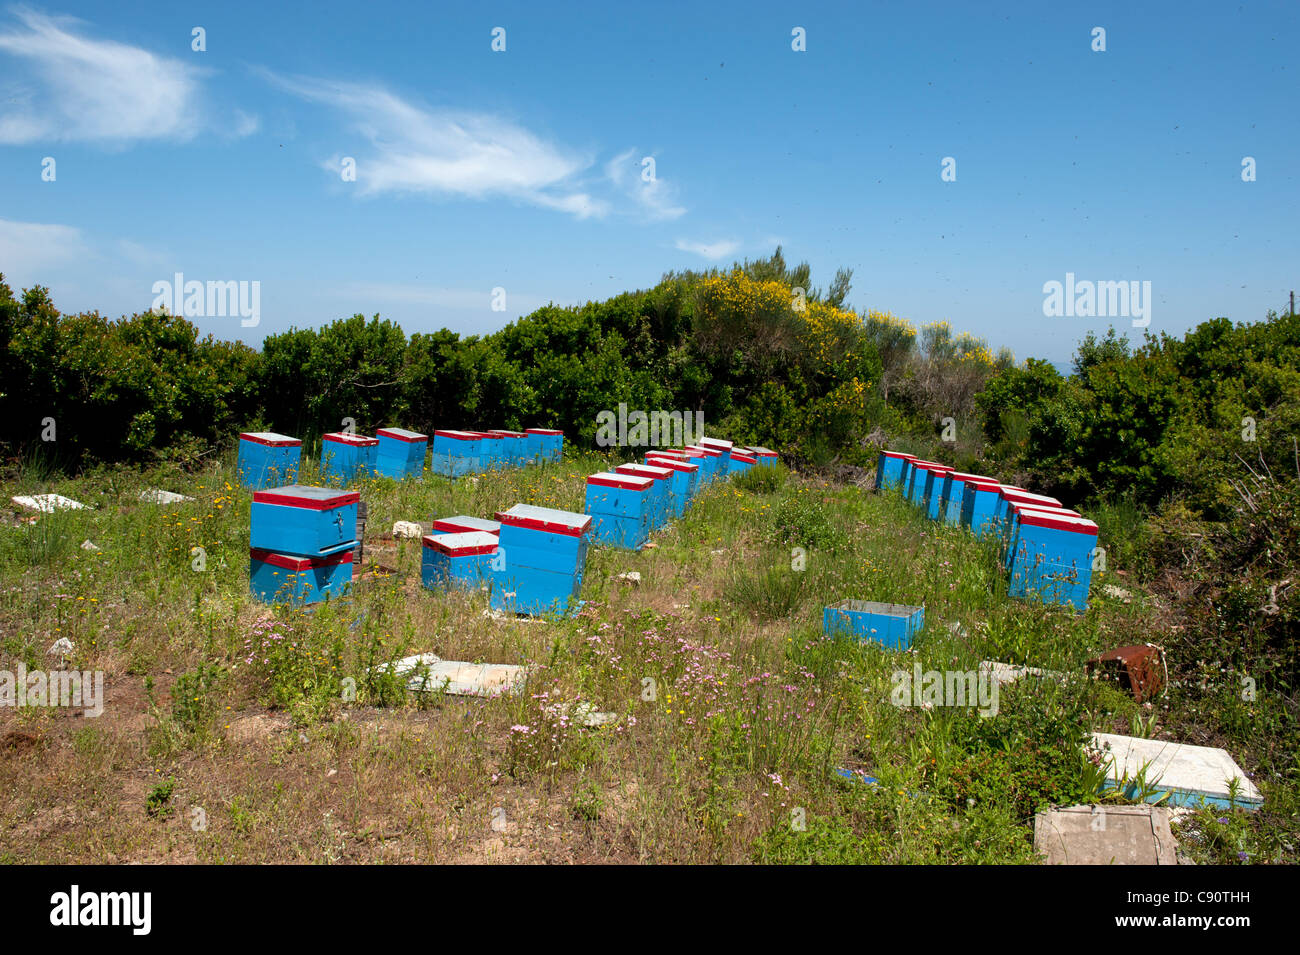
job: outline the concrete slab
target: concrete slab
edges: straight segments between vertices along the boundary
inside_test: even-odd
[[[163,505],[194,501],[193,497],[156,488],[149,488],[141,491],[138,496],[139,500],[143,502]]]
[[[1146,782],[1157,790],[1143,801],[1154,802],[1167,793],[1167,804],[1173,806],[1215,805],[1225,807],[1229,805],[1229,781],[1239,779],[1236,806],[1246,809],[1256,809],[1264,803],[1262,795],[1228,753],[1223,749],[1094,732],[1090,743],[1108,760],[1107,780],[1112,786],[1128,789],[1133,798],[1138,798],[1131,785],[1144,770]]]
[[[402,676],[410,675],[406,686],[414,692],[441,692],[454,695],[489,697],[518,692],[523,686],[527,676],[527,668],[519,665],[495,664],[481,664],[443,660],[434,654],[426,653],[403,658],[392,665],[393,671]]]
[[[1047,864],[1061,865],[1179,865],[1176,840],[1170,826],[1170,810],[1162,807],[1146,806],[1095,806],[1081,805],[1037,813],[1035,818],[1034,835],[1035,848]]]
[[[42,494],[44,495],[27,496],[21,495],[12,497],[11,501],[21,507],[43,513],[50,513],[60,509],[89,509],[86,505],[69,498],[56,494]]]

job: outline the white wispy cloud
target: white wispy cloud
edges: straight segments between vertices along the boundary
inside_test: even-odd
[[[605,168],[606,175],[616,188],[630,195],[638,212],[649,221],[665,221],[677,219],[688,211],[677,202],[676,187],[658,176],[656,160],[653,176],[648,175],[649,166],[644,161],[655,157],[640,156],[634,147],[609,160]]]
[[[29,81],[11,92],[8,103],[0,104],[0,143],[15,144],[61,141],[85,141],[122,144],[134,140],[188,140],[202,128],[204,114],[199,102],[201,69],[184,61],[155,54],[142,48],[95,37],[77,20],[50,17],[22,7],[13,12],[18,22],[0,30],[0,54],[25,63],[18,68]]]
[[[697,254],[709,260],[716,260],[733,255],[741,248],[741,243],[733,240],[721,240],[709,243],[693,241],[679,238],[675,244],[678,250]]]
[[[363,193],[417,193],[475,198],[504,197],[566,212],[580,218],[605,216],[610,205],[578,187],[578,176],[592,164],[590,159],[551,142],[511,121],[487,114],[461,110],[437,110],[418,107],[380,86],[303,77],[286,77],[261,69],[259,73],[280,88],[307,101],[321,103],[343,114],[356,132],[370,142],[371,154],[356,157],[356,180]],[[340,156],[323,163],[330,171],[338,172]]]
[[[40,280],[39,272],[85,256],[87,250],[81,231],[72,226],[24,222],[0,219],[0,269],[5,273],[10,284],[16,281],[31,282]]]

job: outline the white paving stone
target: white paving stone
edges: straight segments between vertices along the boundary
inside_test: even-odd
[[[86,505],[69,498],[56,494],[44,494],[42,495],[29,496],[21,495],[12,497],[11,501],[19,506],[44,513],[50,513],[60,509],[88,509]]]
[[[402,676],[409,676],[407,687],[414,692],[441,692],[453,695],[480,696],[494,696],[521,691],[527,676],[527,668],[519,665],[497,664],[482,664],[443,660],[433,653],[426,653],[403,658],[392,665],[393,671]]]

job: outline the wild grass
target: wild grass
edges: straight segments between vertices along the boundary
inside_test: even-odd
[[[987,658],[1069,673],[1096,651],[1149,638],[1155,613],[1147,604],[1097,597],[1085,616],[1008,599],[994,547],[924,518],[903,501],[775,468],[711,487],[643,552],[591,550],[580,615],[540,623],[491,617],[482,593],[436,593],[419,586],[420,542],[389,539],[392,522],[462,514],[486,516],[520,502],[581,511],[585,475],[609,466],[609,457],[584,455],[471,480],[365,481],[358,487],[369,508],[366,554],[353,596],[311,608],[266,607],[247,594],[249,492],[237,487],[229,458],[190,475],[173,468],[105,469],[69,479],[23,472],[5,494],[56,491],[92,506],[0,527],[0,669],[54,667],[46,651],[62,635],[75,644],[67,665],[106,673],[105,714],[92,720],[57,708],[0,709],[0,842],[9,861],[400,862],[534,861],[1032,863],[1032,814],[1052,804],[1103,798],[1080,743],[1089,730],[1171,727],[1115,689],[1085,681],[1027,681],[1003,692],[998,716],[983,718],[974,709],[897,707],[890,702],[891,674],[901,668],[970,670]],[[413,698],[381,665],[412,653],[531,667],[526,693],[481,701],[438,694]],[[822,634],[822,608],[848,598],[926,606],[926,629],[905,654]],[[1288,855],[1238,812],[1204,841],[1268,861]],[[195,499],[164,507],[139,501],[139,491],[156,485]],[[586,703],[615,719],[588,729],[574,715]],[[1267,798],[1292,799],[1292,783],[1259,780]],[[877,776],[877,786],[840,777],[841,768]],[[319,480],[309,460],[299,481]],[[638,586],[617,578],[637,570]]]

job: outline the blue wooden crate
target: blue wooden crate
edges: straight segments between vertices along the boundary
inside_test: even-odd
[[[325,478],[336,478],[344,485],[374,474],[375,460],[378,444],[378,439],[348,432],[336,432],[322,435],[320,474]]]
[[[494,608],[511,612],[534,614],[564,613],[573,606],[581,589],[587,551],[594,522],[592,516],[518,503],[507,511],[497,513],[496,518],[501,522],[499,570],[493,570],[490,602]]]
[[[713,478],[715,480],[725,480],[731,472],[731,464],[730,457],[734,443],[725,439],[707,438],[699,438],[697,445],[716,455]]]
[[[441,589],[453,586],[471,588],[490,581],[492,555],[499,549],[499,541],[496,535],[482,531],[425,535],[422,539],[422,583],[428,589]]]
[[[423,475],[428,439],[427,435],[401,428],[383,428],[376,432],[379,443],[376,458],[376,468],[379,473],[397,480],[409,477],[419,478]]]
[[[977,537],[993,532],[996,528],[995,511],[1000,492],[1000,485],[991,480],[979,480],[969,479],[964,482],[961,518],[961,525],[971,530]]]
[[[953,473],[951,468],[940,466],[929,467],[926,473],[926,481],[922,499],[923,512],[932,520],[943,520],[945,500],[943,492],[946,479]]]
[[[922,629],[924,622],[924,608],[911,606],[859,600],[846,600],[824,609],[823,628],[826,634],[846,633],[860,640],[871,640],[891,649],[905,650],[910,649],[914,635]]]
[[[536,462],[556,462],[562,459],[564,436],[562,430],[543,428],[529,428],[526,432],[528,436],[527,441],[531,459]]]
[[[250,511],[250,546],[275,552],[311,557],[325,555],[356,539],[359,493],[331,488],[291,485],[255,492]]]
[[[672,486],[672,470],[661,465],[650,464],[626,463],[615,466],[614,473],[631,475],[650,478],[654,483],[650,491],[652,503],[651,520],[652,531],[667,524],[673,515]]]
[[[301,440],[272,432],[241,433],[236,466],[240,485],[255,489],[291,484],[297,477],[301,454]]]
[[[432,530],[433,534],[480,532],[484,532],[499,536],[501,523],[497,521],[463,515],[449,517],[437,518],[432,522]]]
[[[890,450],[883,450],[879,453],[876,475],[875,486],[878,491],[891,490],[900,486],[905,472],[905,466],[909,460],[914,460],[914,456]]]
[[[928,467],[938,467],[939,465],[926,461],[913,461],[909,473],[908,482],[905,494],[906,499],[910,502],[919,507],[923,501],[926,479],[928,475]]]
[[[673,473],[670,483],[670,497],[673,517],[681,517],[689,507],[696,492],[699,473],[699,465],[676,457],[667,457],[662,453],[646,454],[645,464],[671,469]]]
[[[774,451],[765,447],[757,446],[759,447],[752,446],[748,449],[752,455],[756,457],[758,465],[773,466],[779,463],[779,455]]]
[[[943,492],[944,502],[943,521],[950,526],[961,526],[965,487],[968,482],[974,480],[989,482],[993,480],[982,476],[959,472],[953,472],[945,477]]]
[[[349,592],[353,577],[353,549],[348,547],[330,555],[310,558],[258,548],[250,548],[250,594],[267,603],[309,604],[343,596]]]
[[[508,467],[522,467],[528,463],[528,442],[526,432],[520,432],[498,429],[487,432],[501,440],[501,454],[504,465]]]
[[[477,432],[454,430],[434,430],[430,469],[433,473],[446,477],[454,478],[477,473],[482,469],[480,461],[483,436]]]
[[[593,517],[592,533],[594,541],[609,546],[626,549],[639,550],[644,546],[651,529],[655,506],[652,495],[653,479],[624,474],[602,472],[588,477],[584,512]]]

